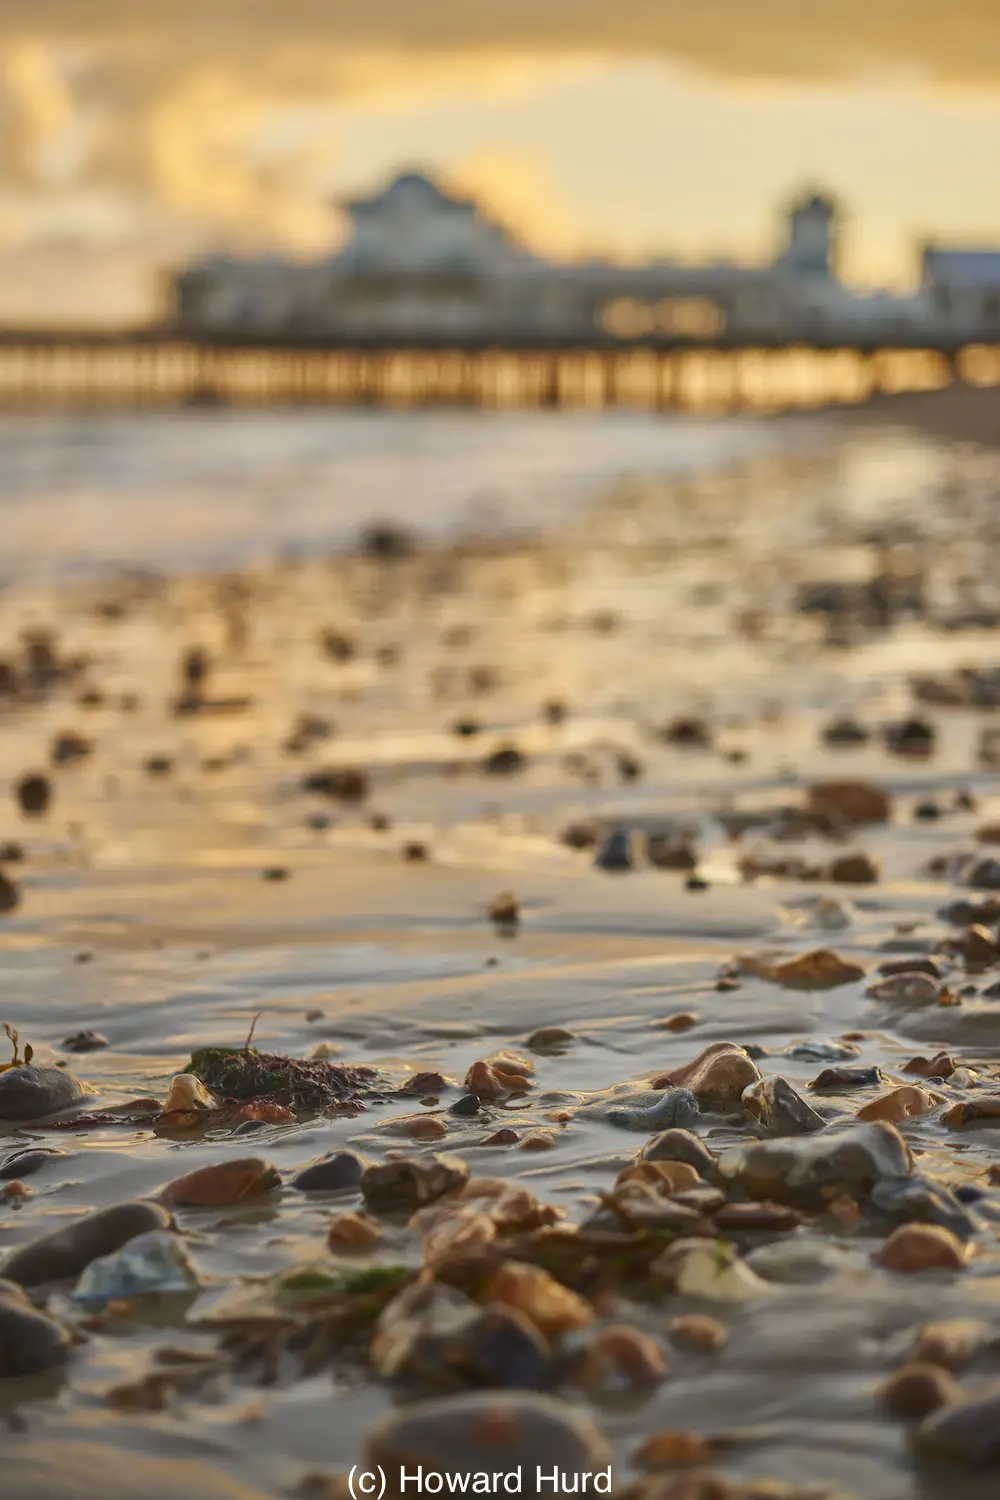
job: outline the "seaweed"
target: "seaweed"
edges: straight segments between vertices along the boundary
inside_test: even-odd
[[[268,1099],[301,1111],[320,1110],[334,1105],[357,1103],[362,1095],[375,1093],[378,1075],[372,1068],[340,1066],[318,1059],[306,1060],[258,1051],[248,1044],[252,1038],[252,1028],[248,1043],[241,1048],[207,1047],[194,1051],[185,1072],[194,1076],[219,1098],[238,1101]]]

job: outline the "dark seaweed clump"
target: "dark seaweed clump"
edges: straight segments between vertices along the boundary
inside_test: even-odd
[[[334,1104],[350,1103],[376,1091],[378,1076],[373,1068],[340,1066],[321,1060],[306,1060],[259,1052],[252,1048],[209,1047],[195,1051],[185,1072],[192,1074],[217,1096],[241,1101],[267,1098],[301,1111],[321,1109]]]

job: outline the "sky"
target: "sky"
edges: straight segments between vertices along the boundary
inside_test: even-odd
[[[400,169],[421,167],[480,200],[533,246],[552,255],[765,259],[776,250],[785,203],[806,184],[832,191],[845,206],[843,273],[858,284],[912,285],[922,239],[1000,246],[1000,0],[581,0],[0,0],[0,322],[142,321],[155,313],[168,269],[208,249],[322,255],[344,234],[339,200],[375,189]]]

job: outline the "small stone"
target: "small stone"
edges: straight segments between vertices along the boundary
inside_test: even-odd
[[[74,1034],[64,1039],[61,1045],[64,1050],[76,1053],[83,1053],[101,1049],[108,1046],[108,1041],[104,1036],[94,1030],[86,1030]]]
[[[801,1221],[800,1215],[788,1206],[765,1202],[740,1202],[728,1204],[718,1210],[714,1216],[715,1227],[722,1233],[727,1234],[746,1232],[765,1232],[782,1233],[797,1228]]]
[[[928,1078],[939,1078],[946,1081],[955,1071],[957,1066],[955,1061],[949,1054],[942,1052],[931,1058],[920,1056],[914,1057],[903,1065],[903,1071]]]
[[[832,861],[827,870],[827,878],[836,883],[859,885],[876,883],[879,878],[879,866],[865,853],[855,853],[841,856]]]
[[[920,1116],[944,1102],[943,1097],[917,1086],[905,1085],[896,1088],[863,1106],[856,1113],[859,1120],[881,1120],[896,1124],[903,1120]]]
[[[558,1026],[540,1027],[531,1033],[527,1039],[526,1044],[531,1050],[542,1053],[553,1051],[564,1047],[575,1040],[575,1035],[570,1031]]]
[[[370,781],[366,772],[353,766],[344,768],[327,768],[311,772],[302,779],[301,786],[303,791],[319,794],[347,803],[361,802],[370,794]]]
[[[488,774],[499,775],[508,775],[522,771],[527,762],[524,755],[516,746],[509,744],[498,747],[482,761],[482,770]]]
[[[712,731],[709,725],[704,719],[697,717],[679,717],[668,723],[661,731],[661,736],[665,743],[678,747],[708,749],[712,742]]]
[[[647,857],[653,866],[660,869],[691,871],[696,869],[699,857],[687,839],[653,835],[648,838],[646,848]]]
[[[891,1418],[904,1421],[920,1421],[942,1406],[953,1404],[961,1396],[961,1388],[947,1372],[932,1364],[912,1363],[892,1373],[876,1390],[876,1399]]]
[[[557,1137],[554,1132],[541,1130],[530,1133],[521,1142],[521,1150],[539,1151],[551,1149],[557,1143]]]
[[[717,1319],[701,1314],[685,1314],[673,1318],[667,1328],[667,1334],[671,1341],[690,1351],[701,1354],[717,1353],[723,1348],[728,1338],[727,1330]]]
[[[697,1013],[687,1012],[680,1012],[672,1015],[657,1023],[658,1028],[674,1032],[682,1032],[692,1028],[698,1023]]]
[[[761,1073],[744,1048],[727,1041],[708,1046],[691,1061],[653,1081],[653,1087],[659,1089],[678,1086],[691,1092],[702,1103],[736,1103],[748,1086],[760,1080]]]
[[[665,1378],[668,1368],[664,1354],[654,1339],[629,1325],[611,1324],[598,1331],[590,1340],[585,1350],[579,1374],[580,1384],[589,1390],[600,1393],[643,1389],[657,1384]]]
[[[638,862],[635,847],[635,839],[628,829],[619,829],[610,833],[595,857],[594,863],[595,867],[610,873],[621,873],[635,869]]]
[[[922,972],[895,972],[870,983],[865,992],[867,997],[884,1003],[918,1006],[933,1004],[940,1000],[941,984],[934,978]]]
[[[808,915],[807,926],[814,929],[828,931],[842,930],[852,925],[856,918],[855,910],[850,902],[834,897],[820,897],[815,901]]]
[[[748,1086],[741,1095],[742,1106],[765,1130],[774,1135],[786,1135],[803,1134],[824,1128],[826,1121],[801,1097],[790,1083],[781,1076],[773,1075]]]
[[[815,784],[809,788],[805,808],[807,816],[819,821],[825,826],[856,826],[885,823],[891,818],[891,803],[887,794],[871,784],[859,781],[830,781]]]
[[[480,1111],[481,1105],[479,1097],[474,1094],[466,1094],[461,1097],[449,1107],[449,1113],[458,1116],[469,1116],[474,1115]]]
[[[582,1118],[597,1117],[618,1128],[648,1133],[669,1126],[687,1127],[697,1119],[700,1113],[698,1101],[689,1089],[664,1087],[618,1094],[608,1099],[594,1101],[581,1107],[579,1113]]]
[[[707,1146],[691,1131],[681,1128],[670,1128],[659,1133],[643,1148],[642,1157],[647,1162],[675,1161],[688,1164],[703,1178],[710,1178],[715,1166],[715,1158]]]
[[[858,1088],[877,1086],[886,1083],[885,1076],[876,1065],[852,1065],[848,1064],[826,1068],[808,1085],[816,1091],[838,1092]]]
[[[777,1138],[727,1150],[718,1157],[717,1168],[722,1184],[729,1183],[750,1198],[812,1208],[824,1205],[832,1189],[868,1197],[873,1187],[884,1182],[901,1182],[913,1176],[913,1157],[906,1143],[895,1127],[883,1122],[852,1122],[828,1127],[823,1131],[799,1137]]]
[[[771,962],[746,955],[740,959],[741,971],[764,978],[787,988],[822,991],[860,980],[865,977],[865,970],[857,964],[847,960],[831,950],[819,949],[782,962]]]
[[[405,1122],[404,1133],[413,1140],[439,1140],[447,1134],[447,1126],[441,1119],[433,1116],[418,1117]]]
[[[179,1206],[200,1207],[231,1206],[262,1195],[281,1185],[280,1175],[272,1165],[261,1158],[247,1157],[202,1167],[175,1179],[164,1188],[161,1195],[166,1202]]]
[[[917,1274],[930,1270],[959,1270],[965,1265],[966,1249],[953,1233],[939,1225],[911,1223],[899,1226],[888,1238],[874,1257],[875,1261],[885,1269],[902,1274]]]
[[[14,1251],[3,1267],[3,1274],[7,1279],[28,1287],[79,1275],[93,1260],[113,1253],[137,1236],[148,1231],[167,1229],[172,1225],[170,1215],[162,1205],[148,1200],[137,1200],[87,1214],[66,1227],[34,1240]]]
[[[499,1147],[517,1144],[520,1138],[517,1132],[509,1127],[503,1127],[494,1132],[477,1144],[488,1147]]]
[[[575,1293],[558,1282],[544,1269],[527,1263],[510,1260],[502,1263],[489,1279],[482,1291],[481,1298],[486,1304],[498,1303],[523,1313],[545,1337],[555,1337],[586,1326],[593,1321],[594,1313],[590,1305]]]
[[[0,1072],[0,1120],[21,1121],[41,1119],[60,1112],[84,1097],[84,1089],[80,1082],[70,1074],[58,1068],[22,1065]]]
[[[163,1114],[172,1114],[178,1111],[203,1111],[212,1107],[215,1102],[212,1095],[194,1075],[185,1073],[175,1075],[171,1080],[163,1110]]]
[[[365,1164],[359,1157],[350,1152],[339,1151],[331,1153],[301,1169],[291,1180],[291,1187],[302,1192],[336,1192],[359,1188]]]
[[[366,1214],[355,1212],[345,1212],[335,1216],[330,1222],[327,1233],[327,1244],[332,1250],[359,1251],[371,1249],[383,1239],[383,1232],[380,1226]]]
[[[433,1154],[424,1157],[399,1159],[366,1167],[361,1178],[361,1190],[367,1204],[377,1212],[413,1211],[447,1194],[461,1189],[469,1179],[469,1166],[455,1155]]]
[[[607,1473],[612,1459],[607,1444],[592,1420],[576,1408],[553,1397],[527,1392],[471,1392],[403,1407],[381,1419],[368,1433],[366,1462],[373,1468],[380,1465],[388,1480],[386,1500],[402,1500],[399,1476],[420,1465],[427,1473],[461,1475],[498,1472],[526,1475],[528,1482],[522,1493],[526,1500],[547,1493],[535,1484],[536,1471],[576,1474]]]
[[[830,747],[847,748],[866,744],[871,736],[870,731],[853,718],[846,717],[832,720],[822,729],[822,741]]]
[[[971,1126],[988,1127],[1000,1127],[1000,1096],[994,1095],[981,1097],[957,1103],[941,1115],[941,1124],[950,1129],[963,1129]]]
[[[19,1285],[9,1282],[0,1281],[0,1378],[22,1377],[37,1373],[65,1362],[72,1346],[71,1334],[60,1322],[31,1306]]]
[[[28,774],[20,779],[15,788],[15,795],[22,812],[27,816],[41,816],[47,811],[51,801],[52,789],[49,778],[40,774]]]
[[[939,1408],[922,1422],[913,1439],[919,1453],[935,1460],[953,1463],[965,1470],[974,1470],[1000,1460],[1000,1385],[993,1384],[980,1394]]]
[[[514,892],[504,891],[497,895],[490,904],[489,911],[490,918],[496,926],[502,929],[510,929],[515,928],[519,925],[520,917],[520,909],[518,900]]]
[[[6,1157],[0,1164],[0,1181],[23,1178],[32,1175],[45,1167],[51,1160],[65,1157],[67,1153],[51,1148],[23,1148]]]
[[[653,1275],[667,1282],[680,1295],[704,1301],[739,1304],[772,1294],[774,1289],[755,1274],[735,1253],[728,1241],[699,1238],[678,1239],[654,1261],[650,1268]]]

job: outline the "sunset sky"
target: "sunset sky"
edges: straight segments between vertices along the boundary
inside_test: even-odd
[[[806,182],[832,189],[847,207],[845,270],[855,281],[904,285],[913,276],[920,237],[1000,245],[1000,0],[616,0],[125,0],[4,0],[0,17],[0,319],[141,319],[152,309],[157,272],[205,248],[280,249],[311,256],[334,244],[342,228],[331,205],[345,194],[370,191],[400,167],[424,167],[472,193],[537,247],[550,253],[761,258],[771,253],[783,202]]]

